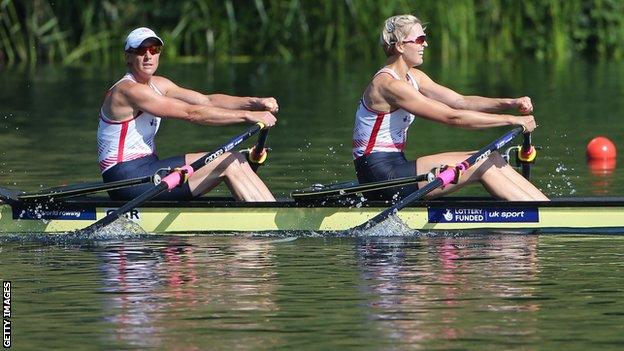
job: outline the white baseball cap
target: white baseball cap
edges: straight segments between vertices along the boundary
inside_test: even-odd
[[[162,46],[164,44],[163,40],[159,37],[158,37],[154,31],[146,27],[140,27],[131,31],[128,35],[125,42],[125,52],[130,48],[137,48],[146,40],[152,38],[158,40]]]

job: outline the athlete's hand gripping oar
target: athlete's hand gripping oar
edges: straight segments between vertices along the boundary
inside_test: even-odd
[[[412,203],[422,198],[434,190],[449,184],[458,178],[459,174],[475,164],[479,161],[486,158],[494,151],[498,150],[509,142],[518,135],[523,132],[524,127],[517,127],[502,136],[481,149],[472,155],[467,159],[454,167],[450,167],[440,173],[434,180],[401,200],[392,206],[385,210],[366,222],[354,228],[357,230],[367,229],[379,223],[398,211]]]
[[[523,142],[517,151],[516,165],[520,164],[523,177],[528,180],[530,179],[531,166],[537,156],[537,152],[536,148],[532,145],[531,138],[531,132],[524,134]],[[518,108],[520,113],[525,116],[533,113],[534,112],[532,103],[530,97],[522,97],[517,100],[519,104]]]
[[[226,152],[231,150],[265,127],[259,122],[245,132],[235,137],[212,152],[208,153],[189,165],[182,166],[163,178],[160,183],[96,222],[83,230],[94,231],[113,222],[126,212],[150,200],[165,191],[170,190],[179,185],[184,183],[191,175],[202,167],[211,162]]]

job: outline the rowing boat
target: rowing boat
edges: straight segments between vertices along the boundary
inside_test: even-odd
[[[170,171],[163,177],[156,175],[107,183],[90,183],[56,187],[29,192],[0,188],[0,233],[66,232],[84,229],[95,231],[113,222],[121,215],[137,223],[147,232],[168,234],[179,233],[203,233],[289,231],[351,231],[355,228],[367,228],[395,214],[410,229],[420,231],[452,231],[473,230],[539,233],[557,232],[564,233],[588,232],[597,233],[624,233],[624,198],[562,198],[539,202],[513,202],[482,198],[447,198],[423,201],[424,196],[433,190],[448,184],[460,176],[463,171],[491,153],[500,149],[523,131],[520,127],[515,128],[473,154],[460,164],[446,168],[437,175],[430,174],[363,184],[348,182],[329,185],[315,185],[307,189],[293,191],[290,198],[270,203],[240,203],[228,198],[204,197],[189,201],[153,201],[157,195],[182,183],[187,176],[256,133],[262,130],[258,142],[253,150],[263,150],[267,131],[262,124],[257,124],[191,164]],[[374,190],[408,184],[428,180],[426,185],[394,204],[380,201],[363,201],[362,195]],[[93,193],[146,183],[153,182],[151,189],[128,202],[113,201],[106,198],[85,196]],[[530,134],[525,134],[523,146],[518,148],[518,154],[530,147]],[[523,174],[528,177],[532,160],[522,162]]]
[[[162,201],[149,201],[125,214],[126,218],[137,223],[149,233],[170,234],[224,233],[276,231],[344,231],[368,220],[387,208],[389,203],[370,201],[359,203],[334,200],[306,202],[284,199],[274,203],[238,203],[229,198],[206,197],[184,202]],[[411,229],[425,232],[474,230],[534,233],[576,233],[580,232],[597,233],[624,233],[624,197],[594,198],[557,198],[550,202],[510,202],[484,198],[451,197],[436,200],[415,202],[396,214]],[[125,202],[113,201],[103,197],[83,196],[44,203],[24,201],[10,201],[6,198],[0,204],[0,233],[65,232],[81,229],[93,223],[122,206]]]

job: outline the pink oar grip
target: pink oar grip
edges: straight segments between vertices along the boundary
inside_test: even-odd
[[[449,184],[455,180],[457,171],[464,171],[468,168],[468,164],[464,162],[457,164],[455,168],[448,167],[447,169],[441,172],[438,176],[443,182],[443,186],[445,186]]]
[[[168,175],[161,180],[166,183],[170,192],[174,188],[179,185],[183,182],[182,172],[186,170],[186,178],[188,179],[194,172],[193,168],[188,165],[184,165]]]
[[[438,179],[439,177],[443,182],[443,186],[445,186],[449,184],[453,181],[455,177],[455,173],[454,169],[449,167],[438,175]]]

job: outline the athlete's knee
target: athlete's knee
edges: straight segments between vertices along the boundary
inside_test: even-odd
[[[501,160],[505,161],[504,160],[503,156],[497,151],[493,151],[489,156],[490,159],[498,161]]]
[[[494,165],[498,168],[501,168],[509,165],[507,161],[500,153],[495,151],[496,152],[492,152],[488,158],[491,162]]]
[[[473,173],[475,180],[478,180],[482,181],[493,173],[498,173],[500,168],[504,166],[506,162],[501,155],[497,152],[492,152],[488,157],[483,159],[473,167]]]
[[[224,173],[229,176],[235,176],[242,173],[248,171],[246,165],[247,161],[245,156],[239,152],[228,153],[226,160],[227,163],[226,168]]]

